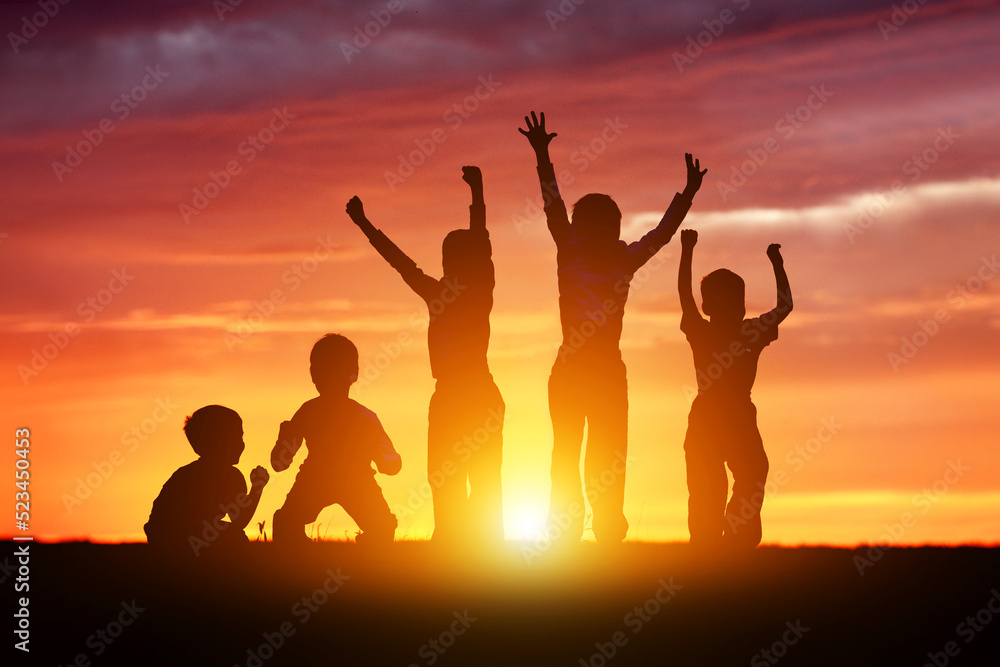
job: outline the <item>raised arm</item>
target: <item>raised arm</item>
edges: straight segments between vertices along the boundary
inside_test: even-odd
[[[769,319],[773,317],[775,324],[780,324],[793,309],[792,296],[788,279],[783,264],[783,259],[780,253],[780,244],[770,244],[767,249],[767,255],[772,264],[776,281],[777,301],[776,307],[772,310]]]
[[[693,200],[693,197],[700,188],[702,184],[705,174],[707,174],[707,168],[703,170],[700,167],[700,159],[694,159],[692,153],[686,153],[685,157],[687,176],[686,186],[682,196],[689,200]]]
[[[436,297],[439,292],[439,285],[437,280],[428,276],[417,267],[416,263],[404,253],[382,232],[369,221],[364,213],[363,202],[355,195],[346,205],[346,211],[352,220],[364,233],[372,245],[379,253],[401,276],[406,284],[425,300]]]
[[[519,132],[523,134],[528,140],[536,155],[537,165],[540,168],[551,163],[548,150],[548,146],[552,139],[556,137],[557,133],[548,133],[545,129],[545,115],[543,111],[538,118],[533,110],[529,116],[525,116],[526,128],[519,128]],[[558,191],[555,189],[555,196],[558,197]],[[543,196],[547,194],[543,189]]]
[[[369,239],[376,235],[378,231],[370,221],[368,220],[364,211],[363,204],[359,197],[355,196],[348,201],[345,210],[351,219]]]
[[[692,264],[693,250],[697,240],[697,231],[685,229],[681,233],[681,243],[682,247],[678,275],[678,290],[682,311],[682,320],[696,317],[701,318],[692,292]]]
[[[485,215],[485,203],[484,199],[482,174],[480,168],[475,166],[463,166],[463,180],[470,185],[472,196],[472,202],[470,206],[470,229],[475,230],[485,229],[486,224]]]
[[[629,251],[633,259],[633,271],[637,270],[651,258],[664,245],[669,242],[684,219],[692,203],[693,197],[700,187],[707,170],[700,169],[700,160],[693,158],[692,154],[686,152],[685,157],[687,173],[687,183],[683,192],[675,195],[669,207],[656,227],[643,236],[640,240],[629,245]]]
[[[569,239],[571,229],[565,205],[559,193],[553,165],[549,156],[548,145],[557,134],[545,132],[545,113],[540,113],[540,120],[533,111],[529,117],[525,116],[526,127],[518,130],[527,138],[536,156],[537,170],[539,178],[548,227],[557,245]]]

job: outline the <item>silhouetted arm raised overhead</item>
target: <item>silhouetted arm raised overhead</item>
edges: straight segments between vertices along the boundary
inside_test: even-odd
[[[571,229],[565,205],[559,193],[553,165],[549,157],[548,146],[550,142],[558,134],[545,132],[545,113],[540,113],[540,120],[533,111],[529,117],[525,117],[527,129],[519,128],[519,132],[526,136],[536,155],[538,172],[548,227],[557,246],[569,240]]]
[[[483,183],[481,170],[475,166],[463,166],[463,180],[470,185],[472,196],[472,203],[470,206],[470,230],[485,230],[486,226],[484,193],[483,192]]]
[[[693,159],[692,154],[686,153],[685,158],[687,169],[687,183],[684,191],[675,195],[669,207],[656,227],[645,235],[639,240],[628,245],[629,253],[633,260],[632,271],[638,270],[642,266],[671,239],[684,219],[692,203],[693,197],[700,187],[707,169],[701,170],[699,160]]]
[[[681,243],[682,247],[678,277],[678,291],[682,310],[681,331],[689,331],[688,326],[691,322],[704,319],[698,309],[692,292],[692,265],[693,249],[696,244],[698,235],[696,230],[686,230],[681,231]]]
[[[440,286],[437,280],[427,275],[381,231],[375,227],[366,217],[361,200],[356,195],[347,203],[346,211],[353,221],[365,234],[372,245],[387,262],[398,272],[409,287],[420,296],[426,300],[438,297],[440,290]]]
[[[471,286],[492,291],[495,284],[495,275],[492,260],[492,249],[486,224],[482,172],[477,166],[463,166],[463,180],[469,184],[472,195],[472,203],[470,207],[470,234],[463,250],[469,263],[463,279]]]
[[[773,319],[775,325],[780,324],[793,309],[792,296],[788,279],[783,264],[783,259],[780,253],[780,244],[770,244],[767,249],[767,255],[772,263],[776,281],[777,301],[776,307],[763,316],[768,323]]]

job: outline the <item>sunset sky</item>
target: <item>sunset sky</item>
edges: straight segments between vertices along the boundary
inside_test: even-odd
[[[997,379],[1000,375],[1000,233],[1000,90],[1000,3],[736,0],[717,2],[421,2],[73,2],[48,17],[36,3],[0,5],[0,141],[2,402],[4,429],[31,428],[31,533],[42,539],[139,540],[153,500],[172,471],[195,458],[181,430],[185,415],[206,404],[224,404],[243,415],[247,446],[238,468],[265,465],[280,423],[316,393],[308,374],[308,350],[324,332],[345,333],[360,349],[362,380],[351,395],[377,413],[404,460],[398,477],[376,476],[400,522],[397,538],[426,538],[433,525],[425,475],[427,404],[432,391],[422,304],[343,213],[350,196],[361,196],[369,218],[432,275],[440,276],[442,237],[468,222],[469,189],[461,179],[461,165],[481,166],[497,276],[490,351],[491,368],[507,405],[503,474],[507,538],[534,537],[547,511],[551,435],[545,384],[560,340],[554,246],[540,211],[533,152],[517,130],[529,110],[545,110],[563,195],[569,203],[590,192],[610,193],[623,211],[622,238],[631,242],[654,224],[685,181],[684,152],[692,152],[709,171],[684,226],[699,229],[694,275],[725,266],[746,278],[748,313],[771,309],[776,291],[765,247],[780,242],[796,303],[778,341],[763,353],[753,395],[771,470],[762,541],[773,544],[1000,543],[1000,450],[997,446]],[[621,341],[630,387],[630,439],[625,508],[631,540],[687,540],[683,440],[695,377],[675,291],[680,239],[674,239],[633,283]],[[290,470],[272,475],[248,535],[282,503],[302,454]],[[337,506],[321,513],[319,533],[331,539],[354,533],[354,522]]]

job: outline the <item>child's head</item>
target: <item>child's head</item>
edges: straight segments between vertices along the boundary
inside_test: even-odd
[[[475,263],[470,263],[469,245],[472,240],[471,231],[467,229],[457,229],[448,233],[444,239],[442,246],[442,254],[443,272],[445,277],[456,278],[468,275],[470,271],[475,271]]]
[[[192,447],[199,457],[231,465],[237,464],[245,446],[243,440],[243,426],[241,418],[234,410],[218,405],[209,405],[199,409],[185,419],[184,432]]]
[[[701,281],[702,307],[704,313],[714,320],[720,320],[726,322],[741,322],[746,313],[745,304],[745,283],[741,277],[728,269],[718,269],[705,276]]]
[[[621,212],[617,205],[610,196],[603,194],[587,194],[573,205],[572,224],[577,233],[581,236],[607,241],[616,241],[620,238],[621,218]]]
[[[359,371],[359,355],[356,346],[347,338],[339,334],[327,334],[315,343],[310,354],[310,375],[320,394],[345,392],[357,380]]]

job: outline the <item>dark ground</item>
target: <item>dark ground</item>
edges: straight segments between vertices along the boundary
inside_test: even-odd
[[[9,664],[82,665],[210,665],[252,667],[279,665],[589,665],[596,667],[627,665],[1000,665],[1000,612],[1000,595],[1000,548],[898,548],[877,550],[861,577],[854,557],[868,557],[868,549],[762,547],[740,559],[698,556],[685,545],[626,544],[610,550],[586,543],[569,552],[545,554],[528,563],[520,544],[508,543],[509,552],[493,559],[445,557],[424,542],[399,542],[386,552],[372,552],[350,543],[323,543],[298,558],[277,552],[272,544],[252,544],[242,562],[190,565],[153,559],[146,544],[30,544],[30,657],[13,649],[14,607],[6,615]],[[10,601],[17,573],[5,570],[4,597]],[[12,556],[17,545],[5,542],[1,558]]]

